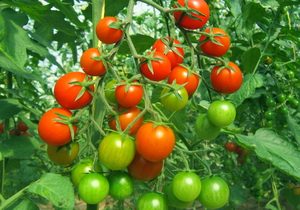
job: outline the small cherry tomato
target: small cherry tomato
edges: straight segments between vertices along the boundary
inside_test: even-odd
[[[17,129],[22,132],[26,132],[29,128],[28,127],[23,121],[19,121],[17,125]]]
[[[84,72],[89,75],[94,76],[100,76],[105,74],[106,72],[105,66],[104,65],[102,61],[98,60],[94,60],[95,57],[99,57],[101,55],[98,49],[96,48],[89,48],[88,50],[84,51],[81,57],[80,61],[80,65]]]
[[[108,16],[99,20],[96,27],[96,32],[98,39],[102,42],[106,44],[111,44],[119,42],[122,38],[123,34],[123,31],[119,29],[113,28],[110,26],[112,23],[116,23],[118,21],[117,18]]]
[[[134,188],[132,179],[127,173],[123,172],[115,172],[117,173],[113,173],[108,177],[110,187],[109,189],[109,193],[114,199],[123,200],[127,198],[133,194]]]
[[[224,146],[225,146],[226,150],[230,152],[236,152],[237,148],[237,145],[233,142],[228,142],[230,141],[226,142]]]
[[[140,85],[119,85],[118,87],[117,85],[115,92],[115,96],[117,101],[121,106],[125,108],[129,108],[134,107],[139,104],[143,97],[143,87]]]
[[[182,109],[187,105],[188,101],[188,94],[185,88],[178,85],[175,85],[176,90],[172,90],[168,87],[164,88],[161,93],[160,98],[160,100],[164,107],[165,108],[170,111],[173,112],[178,111]]]

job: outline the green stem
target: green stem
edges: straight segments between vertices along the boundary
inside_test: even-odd
[[[1,184],[1,194],[5,193],[4,192],[4,188],[5,176],[5,158],[3,158],[2,163],[2,172],[1,177],[2,175]]]
[[[0,209],[4,209],[11,205],[14,202],[19,198],[22,197],[24,192],[29,186],[26,186],[26,187],[22,189],[12,196],[6,200],[1,204]]]
[[[145,3],[155,8],[161,12],[165,13],[166,11],[166,9],[158,4],[151,0],[138,0]]]
[[[98,39],[96,33],[96,26],[100,18],[104,16],[104,14],[105,0],[92,0],[92,14],[93,32],[93,47],[97,47],[98,45]]]
[[[87,204],[87,210],[97,210],[98,208],[98,204]]]

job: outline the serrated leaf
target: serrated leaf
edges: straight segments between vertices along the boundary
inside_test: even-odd
[[[155,39],[151,37],[146,35],[136,34],[134,35],[132,35],[131,38],[137,51],[137,53],[141,54],[146,50],[152,46],[155,41]],[[118,53],[121,54],[130,54],[130,50],[126,41],[124,41],[121,45],[119,50]]]
[[[72,184],[69,178],[59,175],[60,174],[47,173],[42,176],[39,180],[30,185],[27,191],[34,194],[38,195],[50,201],[55,207],[69,209],[73,209],[74,207],[74,192]]]
[[[300,127],[299,122],[297,123],[296,119],[295,119],[289,115],[287,117],[288,126],[292,132],[295,138],[299,145],[300,145]]]
[[[17,99],[0,99],[0,119],[2,120],[7,119],[14,116],[16,114],[18,114],[21,110],[22,112],[23,107],[19,102]]]
[[[241,87],[238,91],[233,94],[230,95],[227,99],[231,100],[236,106],[238,106],[245,100],[255,94],[256,87],[257,88],[262,87],[264,83],[263,80],[263,76],[259,74],[253,74],[255,75],[249,74],[245,76],[244,81]]]
[[[238,143],[249,149],[254,151],[258,157],[264,160],[278,169],[289,175],[294,177],[300,180],[300,152],[292,144],[278,136],[274,131],[266,129],[258,129],[254,136],[236,135]]]
[[[255,47],[256,48],[252,48],[243,53],[242,58],[241,56],[242,62],[242,69],[244,73],[251,73],[255,71],[260,60],[261,54],[260,49]]]

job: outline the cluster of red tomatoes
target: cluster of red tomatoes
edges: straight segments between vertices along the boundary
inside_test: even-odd
[[[161,173],[164,161],[174,149],[176,136],[172,128],[158,120],[144,122],[144,114],[148,111],[147,107],[142,111],[137,107],[141,101],[145,100],[146,84],[159,84],[164,87],[160,95],[160,100],[164,108],[172,112],[179,111],[185,107],[200,83],[200,76],[182,64],[185,56],[183,45],[176,38],[164,37],[154,43],[150,52],[140,58],[139,70],[141,74],[138,78],[121,80],[117,78],[106,83],[104,100],[109,104],[114,103],[118,105],[117,113],[109,122],[110,128],[114,130],[104,135],[98,146],[98,159],[102,166],[112,171],[109,176],[105,176],[93,160],[82,161],[72,168],[72,181],[77,188],[80,198],[89,204],[96,204],[102,201],[109,193],[113,198],[123,200],[133,194],[133,179],[147,181],[154,179]],[[54,95],[56,100],[61,107],[54,108],[48,111],[41,117],[38,127],[40,138],[48,144],[47,151],[50,159],[55,163],[66,166],[71,164],[79,152],[79,144],[73,140],[78,130],[76,124],[78,120],[70,110],[77,110],[88,106],[93,100],[93,96],[97,93],[92,76],[104,76],[110,69],[107,60],[107,56],[101,53],[98,48],[91,48],[83,52],[80,60],[80,64],[84,72],[71,72],[64,75],[57,80],[54,89]],[[211,177],[201,180],[196,173],[189,171],[177,172],[170,184],[165,186],[164,191],[165,195],[155,192],[145,193],[137,201],[137,210],[165,209],[169,206],[180,208],[186,208],[192,205],[197,198],[206,208],[220,208],[228,202],[229,190],[227,183],[221,178],[217,176]],[[219,133],[221,128],[225,127],[233,122],[236,114],[234,105],[228,101],[221,100],[212,102],[206,114],[202,114],[197,118],[196,130],[200,138],[207,139],[214,139]],[[186,8],[186,11],[179,10],[173,13],[178,26],[187,30],[195,30],[203,27],[209,18],[209,8],[204,0],[178,0],[175,7]],[[213,87],[217,92],[225,94],[233,93],[240,88],[242,81],[242,74],[238,66],[232,62],[214,67],[211,72],[211,82]],[[224,55],[228,51],[230,44],[230,38],[221,28],[208,28],[200,34],[199,45],[201,50],[206,56],[217,57]],[[96,32],[99,40],[105,44],[112,44],[117,43],[126,38],[120,22],[114,17],[104,17],[97,23]]]
[[[20,120],[16,123],[15,127],[10,130],[9,131],[9,135],[14,136],[28,136],[32,135],[28,132],[29,128],[24,122]],[[5,124],[4,122],[0,122],[0,134],[4,133],[5,131]]]

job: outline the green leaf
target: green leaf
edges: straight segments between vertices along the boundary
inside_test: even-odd
[[[262,6],[267,7],[274,9],[279,7],[280,5],[277,0],[261,0],[260,3]]]
[[[60,208],[73,209],[74,207],[74,192],[72,184],[69,178],[59,175],[60,174],[47,173],[42,176],[41,179],[31,184],[27,190],[28,192],[39,195],[48,200],[56,207]]]
[[[260,3],[248,2],[245,7],[246,8],[242,8],[242,14],[244,22],[245,27],[249,28],[247,29],[252,29],[254,24],[262,20],[268,16],[265,10]]]
[[[106,16],[115,16],[123,9],[128,5],[129,1],[130,0],[114,0],[114,2],[112,3],[107,3],[105,6],[105,12]]]
[[[2,120],[7,119],[17,114],[21,111],[22,111],[23,106],[20,104],[18,100],[14,99],[0,99],[0,108],[1,106],[0,113],[0,119]]]
[[[266,129],[258,129],[254,136],[236,135],[238,143],[249,149],[254,151],[258,157],[266,161],[287,174],[296,178],[300,180],[300,153],[290,142],[286,141],[279,136],[274,132],[270,130]]]
[[[240,0],[226,0],[227,3],[230,8],[230,10],[233,16],[236,17],[240,16],[242,13],[241,9],[241,5]]]
[[[299,145],[300,145],[300,126],[294,118],[289,115],[287,117],[288,126],[291,130],[295,138]]]
[[[264,79],[262,75],[261,74],[257,74],[251,75],[253,74],[247,74],[244,79],[244,81],[241,87],[238,91],[233,94],[230,95],[227,99],[231,100],[236,106],[239,106],[242,102],[248,98],[251,98],[255,93],[256,88],[262,87],[264,83],[263,80]]]
[[[256,48],[252,48],[243,53],[242,58],[241,56],[242,62],[242,71],[245,73],[251,73],[255,71],[257,67],[260,60],[261,54],[260,49],[255,47]]]
[[[0,141],[0,153],[2,157],[2,159],[8,157],[14,159],[30,159],[32,155],[36,149],[39,149],[39,145],[40,141],[34,138],[30,138],[26,136],[10,136],[10,138],[4,141]]]
[[[149,36],[140,34],[134,34],[136,35],[132,35],[131,38],[137,51],[137,53],[141,54],[146,50],[152,46],[155,41],[155,39]],[[130,50],[128,45],[127,42],[124,41],[120,47],[119,52],[119,54],[130,54]]]

